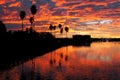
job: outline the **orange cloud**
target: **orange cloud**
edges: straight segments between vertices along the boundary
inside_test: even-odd
[[[5,4],[7,0],[5,1],[6,0],[2,0],[1,2],[0,0],[0,5]]]
[[[29,0],[33,3],[31,4],[36,4],[36,1],[34,0]]]
[[[60,23],[64,26],[69,26],[70,30],[68,34],[70,36],[74,33],[87,34],[93,35],[91,36],[94,37],[120,37],[119,33],[120,29],[120,19],[119,21],[120,13],[120,1],[118,0],[115,1],[111,0],[97,1],[99,0],[68,0],[53,0],[49,1],[45,0],[44,1],[40,0],[39,1],[35,0],[31,0],[29,1],[23,5],[26,12],[26,16],[24,19],[25,26],[30,26],[29,19],[31,16],[30,10],[28,6],[29,6],[32,4],[36,4],[38,9],[37,13],[35,15],[35,22],[37,27],[36,30],[39,31],[43,31],[46,29],[48,29],[50,23],[57,25]],[[21,24],[21,21],[19,15],[19,10],[21,6],[21,2],[19,0],[19,2],[15,0],[7,1],[9,0],[2,0],[4,1],[0,1],[0,3],[2,6],[2,8],[3,14],[0,14],[0,16],[2,15],[1,19],[5,21],[6,24],[10,23],[11,24]],[[95,24],[93,23],[97,21],[101,21],[101,20],[105,21],[106,20],[112,20],[113,22],[106,24]],[[6,2],[8,6],[2,4],[6,4]],[[85,25],[87,24],[85,23],[91,23],[89,24]],[[15,10],[16,8],[16,12]],[[56,31],[58,31],[57,29]],[[57,34],[59,34],[58,32]]]
[[[62,4],[66,2],[65,0],[51,0],[56,3],[56,6],[60,6]]]
[[[21,7],[21,2],[16,2],[11,4],[10,3],[9,7]]]

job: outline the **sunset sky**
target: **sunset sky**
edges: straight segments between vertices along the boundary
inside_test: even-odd
[[[19,16],[21,10],[27,11],[26,12],[26,16],[24,20],[24,27],[26,28],[31,26],[29,20],[29,19],[32,15],[31,16],[30,8],[32,4],[35,4],[37,8],[37,12],[35,16],[35,29],[40,32],[43,31],[49,31],[49,24],[53,24],[57,26],[60,22],[63,26],[68,26],[70,30],[69,31],[68,35],[70,36],[74,34],[88,34],[92,36],[93,37],[101,38],[102,37],[109,37],[120,38],[120,0],[0,0],[0,20],[2,20],[5,24],[8,30],[21,30],[21,24],[22,22]],[[60,36],[59,31],[59,29],[56,30],[56,35],[59,36]]]

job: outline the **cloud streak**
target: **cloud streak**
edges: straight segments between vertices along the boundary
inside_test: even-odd
[[[120,13],[120,0],[3,0],[1,1],[0,2],[0,12],[1,20],[5,23],[6,23],[8,29],[13,29],[11,28],[15,29],[13,30],[19,29],[21,21],[19,16],[19,12],[22,10],[25,10],[27,15],[24,22],[26,27],[29,27],[30,24],[28,20],[32,15],[31,16],[30,8],[32,4],[35,4],[38,10],[36,15],[35,16],[36,26],[38,26],[38,31],[39,29],[46,30],[50,23],[54,23],[52,24],[57,25],[60,23],[64,25],[64,26],[69,25],[70,29],[71,27],[70,31],[74,32],[81,31],[81,35],[83,31],[90,34],[94,37],[98,37],[94,35],[99,34],[99,36],[100,37],[105,36],[103,35],[104,34],[100,35],[102,33],[106,33],[108,34],[107,37],[120,37],[119,33],[120,29],[120,19],[119,21]],[[13,24],[18,24],[18,26],[17,26]],[[42,27],[46,27],[47,28],[40,28]],[[11,26],[12,24],[13,26],[13,27]],[[10,28],[9,26],[10,24]],[[113,34],[114,32],[114,36]],[[16,29],[15,28],[16,26]]]

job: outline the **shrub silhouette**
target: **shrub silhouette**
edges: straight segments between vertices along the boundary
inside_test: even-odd
[[[0,34],[2,34],[6,33],[6,27],[2,21],[0,21]]]

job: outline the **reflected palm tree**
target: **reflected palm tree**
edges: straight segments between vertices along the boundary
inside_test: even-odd
[[[42,80],[41,77],[41,76],[40,72],[37,72],[36,77],[36,79],[34,80]]]
[[[63,56],[62,48],[60,48],[60,58],[63,59],[64,55]]]
[[[51,54],[49,55],[51,55],[50,60],[50,64],[52,67],[53,63],[52,56],[52,51]]]
[[[6,76],[5,80],[12,80],[10,79],[10,75],[7,70],[6,75]]]
[[[32,65],[31,76],[30,80],[34,80],[35,76],[35,61],[36,60],[32,59]]]
[[[56,52],[57,51],[54,51],[54,60],[53,58],[54,65],[56,62],[55,56]]]
[[[23,30],[23,20],[26,15],[25,11],[20,11],[20,17],[22,21],[22,32]]]
[[[63,53],[61,51],[60,56],[62,59],[63,57]]]
[[[25,74],[26,73],[21,73],[20,80],[27,80],[27,78]]]
[[[59,61],[59,65],[60,71],[62,68],[62,63],[60,59]]]
[[[66,46],[66,52],[65,61],[68,61],[68,46]]]
[[[23,67],[24,66],[22,62],[22,67],[20,68],[22,68],[20,76],[20,80],[27,80],[27,77],[23,68]]]

